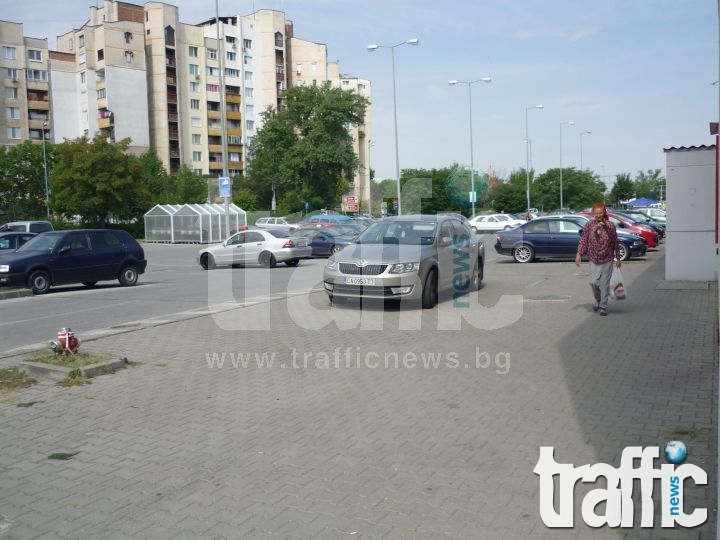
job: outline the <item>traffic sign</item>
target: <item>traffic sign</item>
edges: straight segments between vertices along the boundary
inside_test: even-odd
[[[219,193],[220,197],[231,197],[231,183],[229,177],[219,177],[218,181],[218,185]]]

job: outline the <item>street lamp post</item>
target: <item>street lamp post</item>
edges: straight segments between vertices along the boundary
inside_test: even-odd
[[[564,125],[568,125],[572,126],[576,123],[573,121],[560,122],[560,177],[559,181],[560,191],[560,210],[564,209],[563,200],[563,179],[562,158],[562,129]]]
[[[392,70],[393,98],[394,124],[395,152],[397,187],[397,200],[398,202],[397,215],[401,215],[402,211],[401,200],[400,173],[399,158],[397,108],[396,90],[395,61],[394,52],[395,48],[404,45],[418,45],[419,39],[415,38],[411,38],[394,45],[382,45],[372,44],[367,46],[367,52],[373,52],[379,48],[387,48],[391,50]]]
[[[49,122],[45,121],[43,122],[42,137],[42,146],[43,156],[44,174],[45,196],[46,209],[46,213],[48,221],[50,220],[49,193],[48,180],[47,162],[46,151],[46,130]]]
[[[468,88],[469,116],[470,134],[470,156],[471,178],[471,190],[469,195],[472,208],[472,216],[475,216],[475,209],[476,197],[474,179],[474,155],[473,132],[472,98],[472,85],[479,82],[489,83],[493,80],[489,77],[485,77],[474,81],[465,81],[453,80],[449,81],[449,85],[466,84]]]
[[[536,109],[540,110],[544,109],[542,104],[533,106],[526,107],[525,112],[525,133],[526,155],[526,200],[527,206],[526,211],[530,211],[530,189],[529,166],[529,149],[530,145],[528,131],[528,111],[532,109]]]
[[[587,134],[591,134],[592,132],[588,130],[587,130],[580,133],[580,169],[582,172],[583,168],[583,135]]]

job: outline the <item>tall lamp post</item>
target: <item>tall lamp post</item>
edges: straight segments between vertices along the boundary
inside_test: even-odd
[[[402,215],[401,197],[400,176],[399,156],[398,137],[397,107],[396,90],[395,63],[394,49],[403,45],[418,45],[420,39],[416,38],[411,38],[394,45],[382,45],[372,44],[367,46],[367,52],[373,52],[380,48],[387,48],[391,50],[392,68],[393,101],[394,121],[395,154],[397,186],[397,200],[398,202],[397,215]]]
[[[472,100],[472,85],[479,82],[489,83],[493,80],[489,77],[485,77],[474,81],[465,81],[453,80],[449,81],[449,85],[465,84],[468,88],[469,118],[470,132],[470,156],[471,178],[471,189],[469,197],[472,207],[472,216],[475,216],[475,209],[476,197],[474,179],[474,158],[473,129]]]
[[[580,133],[580,168],[581,172],[583,169],[583,135],[589,134],[593,133],[591,131],[587,130]]]
[[[45,196],[46,210],[47,220],[50,221],[49,193],[48,180],[47,162],[46,151],[46,131],[48,124],[47,120],[43,122],[42,137],[42,146],[43,156],[44,174]]]
[[[560,210],[564,209],[563,198],[563,179],[562,158],[562,129],[564,125],[568,125],[572,126],[576,123],[573,121],[560,122],[560,177],[559,181],[560,189]]]
[[[528,111],[532,109],[536,109],[540,110],[544,109],[542,104],[533,106],[526,107],[525,112],[525,133],[526,155],[526,200],[527,206],[526,211],[530,211],[530,188],[529,165],[529,149],[530,145],[528,131]]]

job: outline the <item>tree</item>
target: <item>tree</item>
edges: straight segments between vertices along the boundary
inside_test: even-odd
[[[610,201],[608,202],[615,204],[620,204],[621,201],[625,201],[633,197],[635,190],[634,184],[630,179],[630,173],[624,173],[616,175],[616,181],[609,195]]]
[[[592,172],[587,170],[580,171],[573,168],[563,168],[563,204],[566,208],[577,209],[587,208],[596,202],[604,200],[605,184],[593,176]],[[537,178],[533,186],[537,194],[534,199],[546,210],[556,209],[560,208],[560,168],[555,168],[548,170]]]
[[[656,199],[661,199],[666,181],[662,174],[662,169],[648,169],[647,172],[639,171],[637,173],[634,182],[635,196],[639,198],[644,197]]]
[[[177,204],[196,203],[204,203],[207,199],[208,192],[207,181],[199,174],[192,171],[187,165],[183,164],[180,168],[178,172],[173,178],[175,198],[174,202]]]
[[[57,146],[57,163],[53,170],[51,181],[53,194],[52,203],[54,210],[67,216],[80,216],[85,223],[107,226],[112,217],[121,220],[132,220],[140,217],[139,209],[148,205],[142,203],[150,198],[148,187],[142,181],[143,166],[140,158],[126,153],[131,139],[124,139],[114,145],[102,136],[97,136],[91,142],[85,137],[67,141]]]
[[[525,169],[512,172],[508,180],[501,185],[494,188],[493,199],[489,202],[495,210],[510,213],[524,213],[527,205],[526,188],[527,183]],[[537,199],[532,196],[532,189],[535,184],[531,184],[531,204],[536,204]],[[531,172],[530,177],[532,181],[533,173]]]
[[[46,214],[45,187],[43,150],[42,145],[26,140],[21,144],[7,148],[0,148],[0,210],[4,211],[11,220],[44,218]],[[55,146],[51,143],[46,142],[46,153],[48,172],[52,169],[55,158]]]
[[[278,212],[282,208],[290,212],[303,210],[305,201],[309,202],[312,207],[334,207],[340,200],[341,195],[347,192],[350,182],[358,168],[358,159],[353,150],[353,141],[347,126],[362,124],[368,100],[357,93],[327,86],[296,86],[285,93],[286,107],[280,111],[270,108],[262,113],[263,127],[255,136],[250,146],[250,153],[253,157],[247,172],[249,186],[257,195],[261,206],[269,207],[274,187],[278,201]]]
[[[406,169],[401,172],[401,204],[403,213],[417,213],[434,214],[440,211],[446,211],[456,209],[452,206],[451,197],[453,190],[448,180],[456,169],[456,165],[448,168],[436,169]],[[396,197],[396,191],[393,195],[393,201]],[[391,210],[392,206],[387,209]]]

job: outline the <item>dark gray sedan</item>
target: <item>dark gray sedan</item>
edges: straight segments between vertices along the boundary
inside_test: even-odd
[[[485,248],[466,224],[454,216],[414,215],[405,215],[388,218],[375,223],[360,235],[356,243],[349,246],[329,258],[324,270],[324,288],[330,299],[345,297],[350,298],[401,299],[420,300],[423,308],[432,308],[437,304],[439,291],[450,290],[456,295],[463,296],[480,287],[483,276]]]

